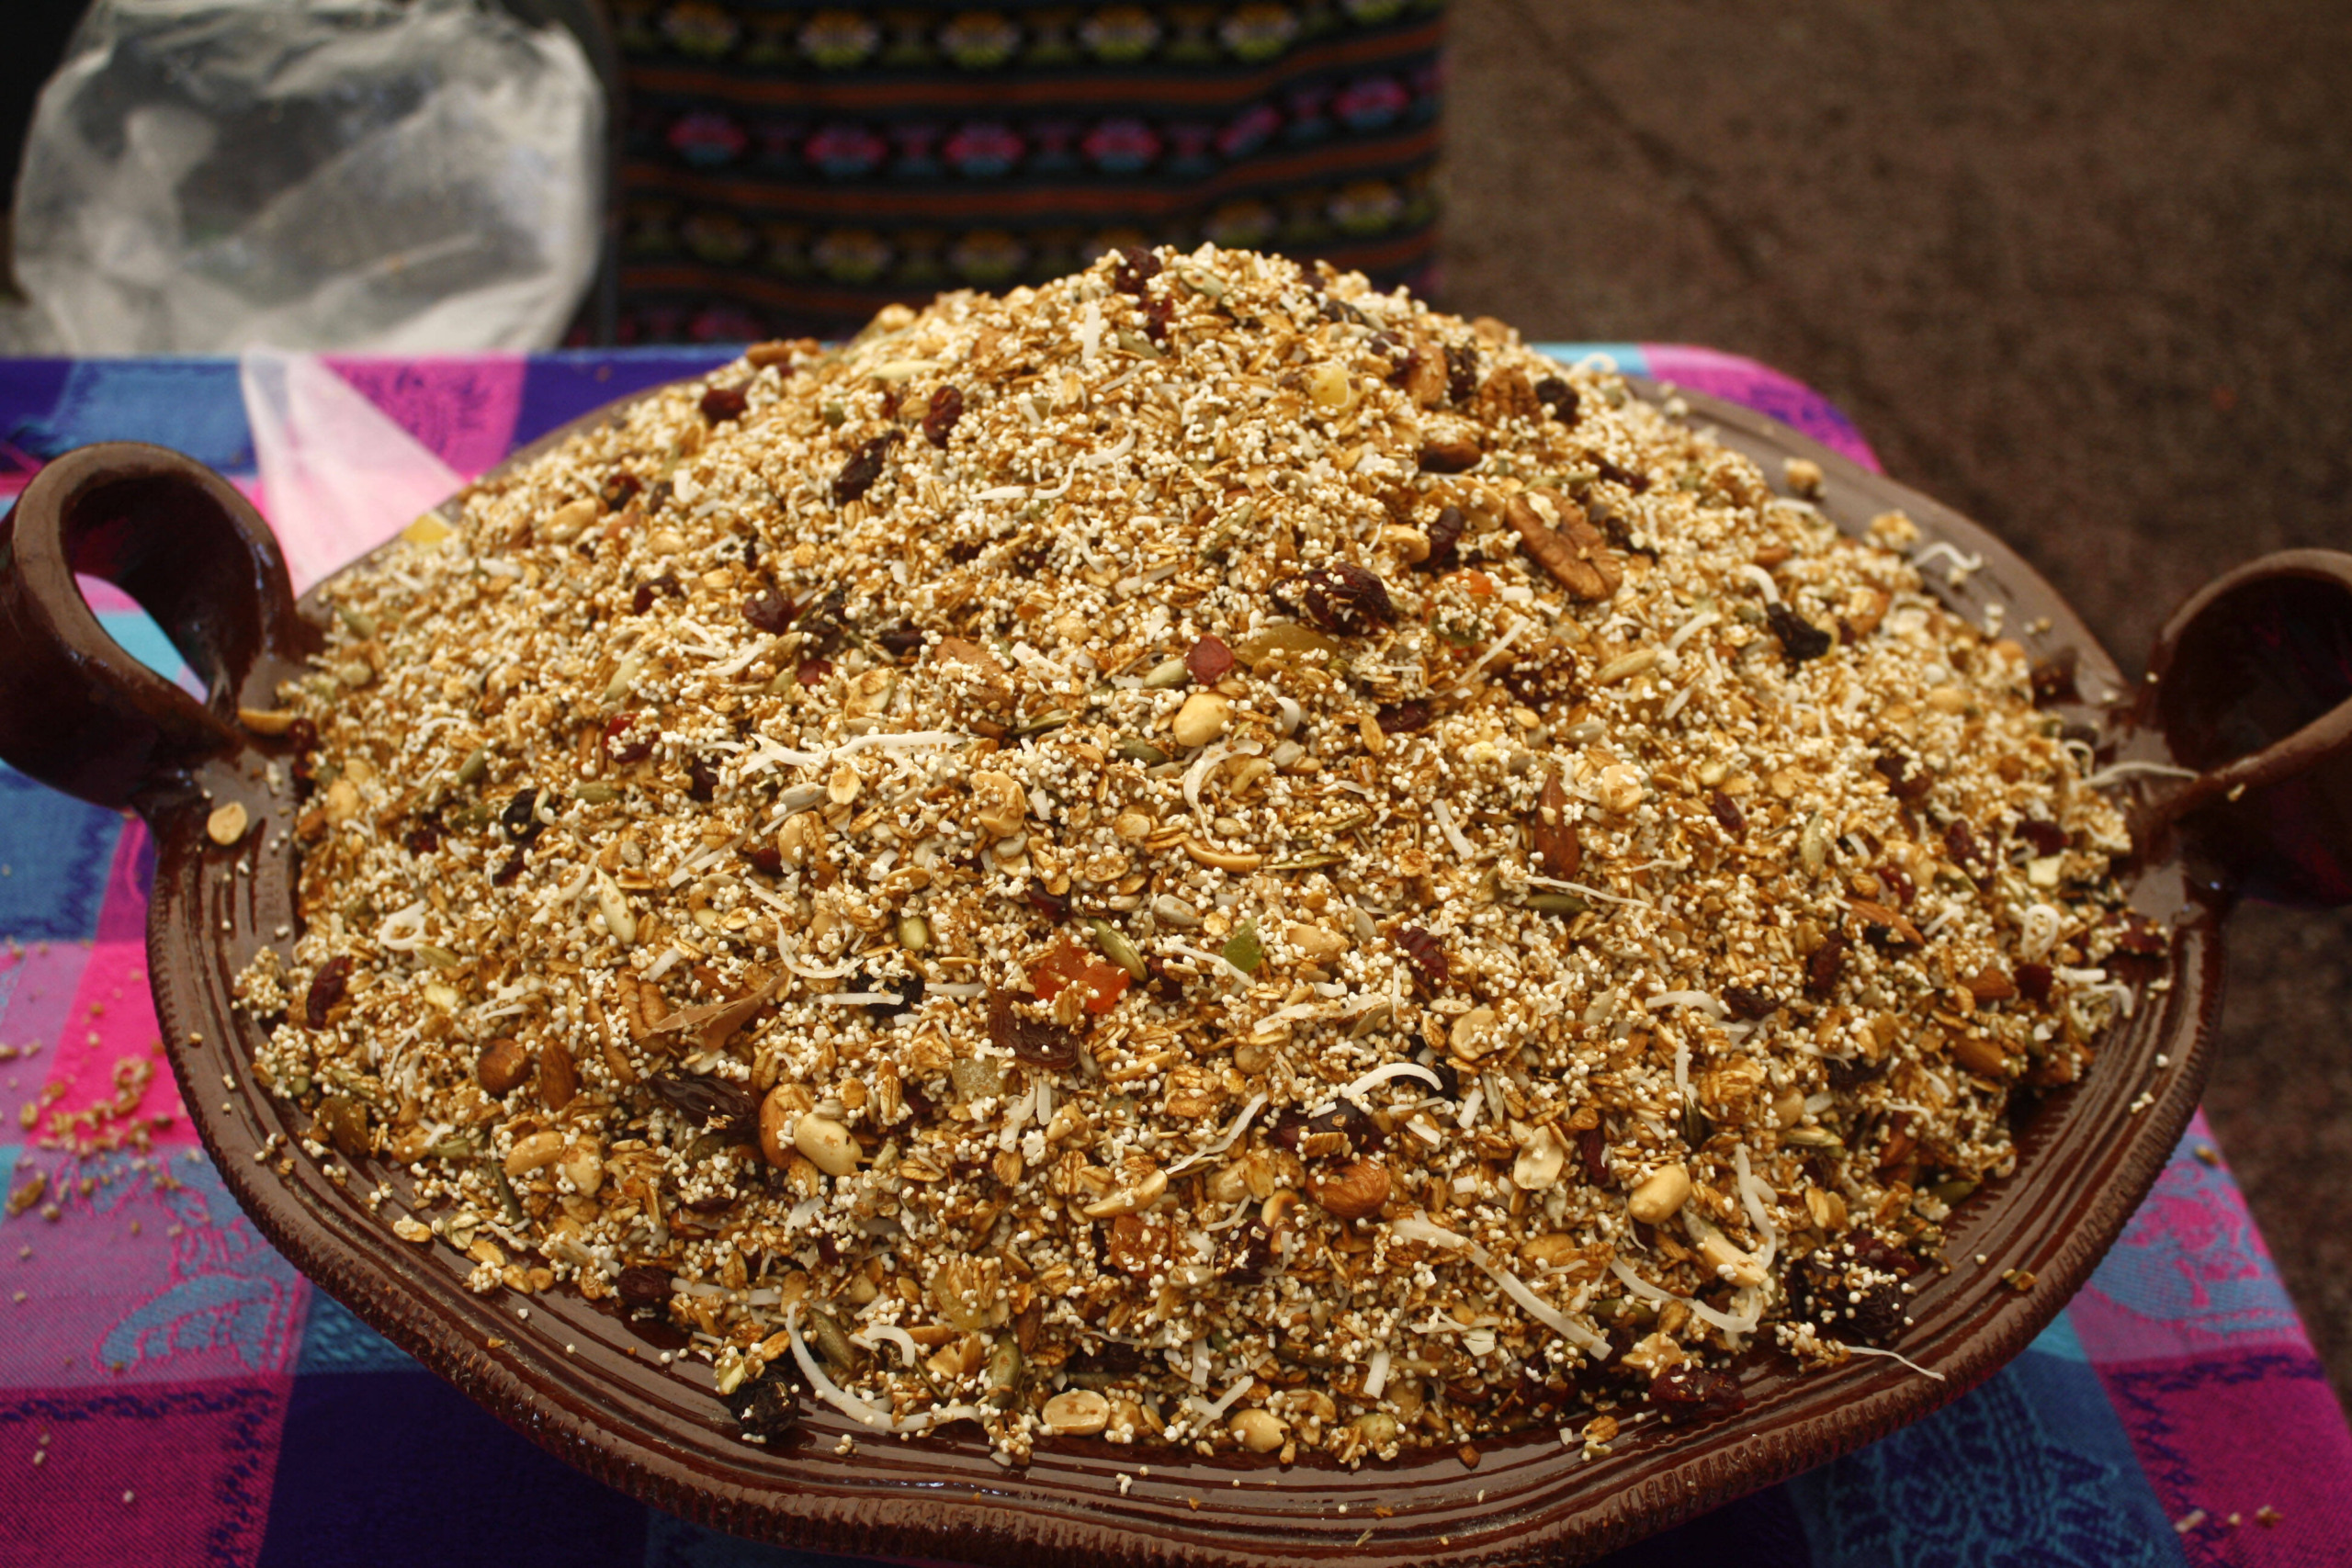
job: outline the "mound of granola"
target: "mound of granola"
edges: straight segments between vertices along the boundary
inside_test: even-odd
[[[477,1291],[574,1290],[686,1327],[751,1436],[779,1433],[817,1398],[881,1432],[978,1421],[1008,1460],[1053,1434],[1357,1459],[1531,1426],[1736,1407],[1724,1356],[1759,1336],[1816,1362],[1901,1338],[1905,1293],[1950,1203],[2012,1162],[2003,1108],[2013,1085],[2066,1081],[2128,991],[2100,964],[2127,931],[2109,867],[2127,834],[2032,697],[2026,656],[1940,608],[1903,553],[1917,533],[1892,513],[1861,543],[1600,366],[1556,367],[1503,330],[1272,257],[1127,251],[1046,288],[887,312],[846,347],[769,344],[466,494],[454,529],[431,521],[332,588],[338,625],[313,676],[283,693],[310,749],[297,942],[252,973],[249,1009],[283,1011],[255,1067],[274,1092],[316,1111],[315,1145],[406,1168],[375,1195],[401,1236],[469,1252]]]

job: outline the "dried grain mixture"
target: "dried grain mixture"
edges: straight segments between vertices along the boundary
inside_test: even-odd
[[[1502,330],[1264,256],[1127,252],[1046,288],[887,313],[846,348],[776,344],[558,446],[334,585],[331,649],[286,699],[307,754],[299,942],[245,976],[246,1008],[276,1023],[256,1066],[273,1091],[315,1110],[314,1146],[406,1168],[376,1199],[399,1235],[468,1253],[477,1291],[576,1290],[684,1327],[752,1437],[775,1434],[815,1397],[882,1431],[977,1420],[1009,1461],[1051,1433],[1357,1459],[1611,1410],[1706,1414],[1738,1403],[1724,1359],[1756,1336],[1816,1363],[1901,1337],[1905,1296],[1950,1201],[2011,1165],[2003,1106],[2013,1085],[2068,1080],[2128,991],[2101,963],[2130,932],[2108,866],[2127,835],[2032,698],[2023,650],[1983,636],[1925,593],[1898,514],[1860,543],[1600,367],[1557,367]]]

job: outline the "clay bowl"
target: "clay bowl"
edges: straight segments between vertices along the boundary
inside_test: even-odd
[[[263,708],[319,641],[312,603],[296,604],[268,528],[231,486],[190,461],[153,446],[91,446],[49,465],[0,530],[0,757],[59,789],[143,815],[159,846],[149,933],[151,971],[166,1045],[190,1113],[224,1180],[265,1235],[322,1289],[509,1424],[582,1470],[654,1506],[748,1537],[809,1549],[1002,1563],[1293,1564],[1342,1554],[1363,1565],[1579,1562],[1866,1444],[1958,1397],[2021,1350],[2081,1284],[2147,1191],[2198,1103],[2220,1006],[2222,918],[2240,893],[2317,905],[2352,896],[2352,556],[2297,551],[2234,570],[2185,605],[2156,644],[2151,685],[2133,687],[2050,586],[1981,527],[1742,408],[1690,396],[1691,413],[1777,477],[1791,456],[1820,466],[1824,510],[1850,532],[1894,507],[1981,568],[1948,588],[1944,558],[1926,570],[1939,592],[1982,625],[1992,604],[2039,659],[2074,661],[2073,693],[2052,707],[2112,759],[2196,769],[2132,785],[2142,852],[2127,873],[2133,906],[2168,933],[2168,950],[2146,960],[2138,1010],[2104,1039],[2093,1074],[2019,1114],[2018,1175],[1971,1196],[1948,1221],[1949,1257],[1965,1262],[1919,1292],[1901,1349],[1935,1378],[1880,1358],[1807,1376],[1760,1352],[1738,1368],[1746,1414],[1697,1427],[1636,1427],[1608,1456],[1586,1461],[1548,1430],[1483,1443],[1475,1471],[1449,1451],[1351,1472],[1317,1461],[1216,1460],[1073,1440],[1045,1445],[1024,1469],[1001,1469],[973,1438],[877,1438],[820,1405],[795,1436],[761,1449],[741,1442],[697,1363],[657,1364],[678,1337],[569,1295],[473,1295],[455,1251],[399,1242],[360,1201],[379,1179],[404,1190],[403,1171],[367,1168],[340,1186],[300,1146],[304,1120],[254,1090],[246,1065],[258,1032],[231,1008],[230,976],[296,919],[288,797],[266,780],[286,748],[237,727],[238,702]],[[202,704],[139,665],[107,637],[74,584],[75,570],[116,582],[149,609],[208,685]],[[233,799],[262,826],[228,849],[207,840],[208,810]],[[2023,1294],[2000,1282],[2012,1269],[2036,1277]]]

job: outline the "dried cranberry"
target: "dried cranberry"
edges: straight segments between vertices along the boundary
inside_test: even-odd
[[[1459,564],[1458,544],[1466,525],[1465,516],[1458,507],[1449,505],[1442,509],[1428,530],[1430,547],[1429,558],[1414,569],[1436,574],[1444,574],[1456,570]]]
[[[1312,570],[1297,578],[1295,587],[1301,610],[1309,621],[1326,632],[1345,636],[1363,635],[1395,622],[1396,611],[1384,582],[1374,572],[1351,562],[1338,562],[1330,567]]]
[[[705,760],[698,757],[690,760],[686,767],[689,798],[698,802],[709,802],[713,797],[720,778],[717,769]]]
[[[975,541],[957,541],[948,546],[945,551],[948,560],[959,564],[967,563],[979,556],[985,548],[984,543]]]
[[[2039,963],[2020,963],[2015,969],[2014,979],[2020,995],[2029,1001],[2038,1005],[2046,1004],[2051,996],[2054,975],[2051,966]]]
[[[1719,789],[1712,793],[1709,799],[1709,807],[1712,814],[1724,830],[1735,837],[1741,835],[1745,828],[1744,815],[1737,804]]]
[[[1728,986],[1723,991],[1723,998],[1727,1009],[1736,1019],[1752,1021],[1769,1017],[1780,1008],[1778,1000],[1761,990],[1741,986]]]
[[[1457,404],[1467,401],[1476,392],[1478,380],[1478,359],[1476,351],[1470,347],[1447,345],[1444,349],[1448,378],[1448,395],[1451,401]]]
[[[1402,702],[1379,705],[1374,715],[1384,732],[1390,734],[1409,733],[1425,729],[1433,722],[1434,715],[1430,703],[1421,699],[1408,699]]]
[[[1655,1375],[1647,1393],[1648,1403],[1669,1420],[1703,1421],[1738,1414],[1745,1408],[1745,1398],[1736,1382],[1727,1374],[1687,1363]]]
[[[2016,834],[2030,847],[2036,855],[2045,857],[2061,853],[2067,846],[2069,837],[2065,829],[2058,824],[2034,819],[2025,819],[2017,824]]]
[[[518,879],[526,863],[526,851],[518,848],[493,874],[491,879],[492,886],[506,886]]]
[[[1841,931],[1830,931],[1807,960],[1805,988],[1807,995],[1818,999],[1827,997],[1834,988],[1840,976],[1848,945],[1847,940]]]
[[[1899,906],[1907,908],[1913,901],[1916,895],[1916,886],[1908,874],[1902,869],[1892,864],[1882,864],[1873,872],[1885,890],[1894,897]]]
[[[741,558],[742,563],[747,570],[756,570],[760,556],[759,540],[755,537],[744,539]]]
[[[416,819],[404,835],[403,845],[412,855],[423,855],[434,852],[441,846],[442,826],[435,815],[428,814]]]
[[[608,511],[619,511],[643,489],[642,481],[633,474],[624,470],[616,471],[605,481],[601,491],[601,500]]]
[[[298,755],[306,754],[315,750],[319,740],[315,723],[307,717],[299,716],[290,721],[286,733],[286,741],[289,750]]]
[[[1070,911],[1070,901],[1067,896],[1054,894],[1041,883],[1033,879],[1023,890],[1023,898],[1032,908],[1057,923],[1068,919]]]
[[[1185,667],[1195,682],[1209,685],[1224,678],[1235,667],[1235,657],[1227,645],[1215,636],[1204,636],[1188,649],[1184,657]]]
[[[922,435],[935,447],[945,448],[952,432],[964,412],[965,398],[959,387],[947,383],[934,389],[921,424]]]
[[[756,870],[767,875],[780,875],[784,867],[780,852],[772,844],[752,844],[742,851],[745,859]]]
[[[747,407],[746,395],[740,388],[715,386],[706,389],[699,401],[700,412],[706,419],[715,423],[739,419]]]
[[[831,488],[832,498],[837,504],[843,504],[865,495],[881,476],[887,453],[899,434],[895,430],[869,439],[846,461],[835,479]]]
[[[763,589],[746,599],[742,608],[743,618],[757,629],[771,635],[782,634],[790,625],[796,614],[789,599],[772,589]]]
[[[1560,423],[1573,424],[1579,418],[1579,398],[1573,387],[1560,378],[1547,376],[1536,381],[1533,391],[1538,401]]]
[[[2162,957],[2170,952],[2171,944],[2167,934],[2152,920],[2135,911],[2126,911],[2114,927],[2117,950],[2142,957]]]
[[[1450,979],[1450,962],[1438,938],[1429,931],[1416,926],[1399,926],[1392,934],[1392,940],[1404,953],[1409,965],[1424,986],[1431,990],[1442,987]]]
[[[1147,299],[1143,305],[1145,334],[1155,344],[1165,346],[1173,313],[1173,301],[1164,297]]]
[[[1784,604],[1776,602],[1767,606],[1766,616],[1770,628],[1781,644],[1785,657],[1792,663],[1809,660],[1827,653],[1834,643],[1830,634],[1803,618]]]
[[[651,608],[657,592],[650,582],[639,584],[632,594],[629,613],[633,615],[642,615]]]
[[[349,955],[339,955],[327,961],[314,975],[307,992],[305,1003],[305,1022],[313,1030],[324,1028],[333,1010],[346,996],[354,961]]]
[[[1151,250],[1141,246],[1127,246],[1119,248],[1113,274],[1114,287],[1140,299],[1146,297],[1146,283],[1162,271],[1162,263]]]
[[[1882,1272],[1907,1278],[1918,1272],[1922,1266],[1917,1258],[1905,1248],[1866,1229],[1857,1228],[1849,1232],[1842,1241],[1856,1261]]]
[[[623,710],[608,721],[605,730],[605,748],[609,758],[616,763],[632,763],[650,756],[652,749],[652,740],[650,737],[623,742],[617,739],[631,728],[638,716],[634,711]]]
[[[1016,1012],[1012,994],[1001,991],[990,992],[988,1023],[991,1042],[998,1049],[1010,1050],[1020,1063],[1057,1070],[1067,1070],[1078,1066],[1080,1040],[1077,1032],[1047,1021],[1025,1019]]]
[[[616,1289],[624,1305],[635,1309],[666,1307],[673,1295],[672,1274],[652,1267],[639,1265],[624,1269],[616,1281]]]
[[[903,660],[919,651],[923,645],[924,635],[921,629],[910,624],[903,624],[879,633],[875,639],[878,645],[895,660]]]
[[[804,660],[796,670],[796,682],[805,688],[813,688],[821,684],[831,675],[834,667],[831,660],[820,658]]]

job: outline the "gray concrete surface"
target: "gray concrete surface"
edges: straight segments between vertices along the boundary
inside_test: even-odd
[[[2299,544],[2352,548],[2352,7],[2278,1],[2045,0],[1923,7],[1865,0],[1459,0],[1453,12],[1445,303],[1551,338],[1690,341],[1753,355],[1827,391],[1854,417],[1894,475],[1992,525],[2055,581],[2129,669],[2175,603],[2228,564]],[[2352,918],[2247,908],[2234,919],[2224,1034],[2206,1105],[2341,1397],[2352,1388]]]

